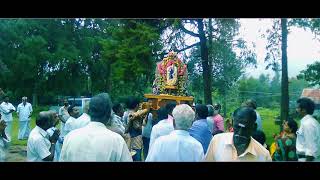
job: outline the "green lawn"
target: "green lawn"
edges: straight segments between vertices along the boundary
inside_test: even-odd
[[[280,129],[279,125],[276,125],[275,122],[276,117],[281,113],[279,111],[263,108],[256,109],[260,115],[262,120],[262,124],[263,130],[266,135],[266,144],[269,145],[273,142],[273,135],[274,133],[278,134],[280,130]]]
[[[280,126],[275,124],[275,118],[280,115],[280,109],[274,110],[263,108],[258,108],[257,110],[259,113],[262,119],[262,124],[263,130],[266,135],[266,144],[269,145],[273,142],[273,135],[274,133],[279,134],[280,128]],[[300,127],[300,121],[297,119],[294,120],[298,123],[298,127]]]

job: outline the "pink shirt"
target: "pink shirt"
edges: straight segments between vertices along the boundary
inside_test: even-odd
[[[218,130],[224,131],[224,122],[223,117],[219,114],[218,114],[213,117],[214,127],[214,132]]]

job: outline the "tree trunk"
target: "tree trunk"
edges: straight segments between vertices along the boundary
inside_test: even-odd
[[[202,64],[203,71],[204,89],[204,103],[207,104],[212,104],[212,93],[211,88],[212,90],[210,78],[211,73],[209,71],[209,63],[207,42],[205,34],[204,29],[203,19],[197,19],[199,34],[201,54]]]
[[[287,37],[288,33],[287,24],[287,19],[283,18],[284,19],[281,19],[282,39],[281,47],[282,55],[282,71],[281,90],[281,121],[280,130],[281,132],[283,128],[282,125],[282,121],[288,119],[289,105],[288,78],[287,59]]]
[[[210,74],[209,75],[209,79],[211,88],[214,88],[212,87],[213,85],[213,80],[212,82],[213,76],[212,78],[213,71],[212,73],[213,65],[213,44],[212,46],[213,42],[213,37],[212,33],[213,31],[212,22],[212,18],[209,18],[209,23],[208,27],[209,31],[209,45],[208,58],[209,56],[208,61],[209,67],[208,69],[210,70],[208,70]]]

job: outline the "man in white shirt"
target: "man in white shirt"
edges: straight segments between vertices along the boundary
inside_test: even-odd
[[[114,132],[118,133],[119,134],[124,137],[125,135],[125,128],[124,124],[122,120],[122,115],[123,117],[124,111],[122,105],[119,103],[117,103],[113,105],[111,115],[111,124],[106,126],[108,127],[107,128]]]
[[[7,126],[5,130],[5,132],[9,140],[11,140],[12,130],[12,120],[13,122],[12,112],[14,112],[16,110],[14,106],[10,103],[9,102],[9,97],[6,95],[4,98],[4,102],[2,102],[0,106],[1,106],[1,114],[4,121],[6,122]]]
[[[63,137],[64,137],[70,132],[73,130],[77,129],[78,127],[76,126],[78,126],[77,122],[79,117],[80,117],[80,113],[79,108],[74,105],[72,105],[68,107],[68,113],[70,116],[66,122],[64,126],[64,130],[62,136]]]
[[[9,143],[10,142],[5,133],[6,123],[5,121],[1,119],[1,113],[0,115],[0,162],[4,162],[5,160],[6,154]]]
[[[312,117],[313,111],[314,113],[315,106],[314,102],[311,99],[307,98],[301,98],[297,100],[297,106],[296,110],[302,118],[301,121],[300,126],[297,132],[296,149],[299,160],[300,161],[320,161],[320,125],[318,121]]]
[[[64,99],[64,106],[62,106],[59,110],[58,114],[59,118],[61,121],[60,127],[61,135],[65,134],[64,131],[64,126],[66,122],[70,116],[68,112],[68,110],[69,104],[67,99]]]
[[[109,161],[113,162],[128,161],[132,161],[132,157],[124,140],[120,135],[107,129],[105,125],[110,123],[112,103],[107,93],[102,93],[93,97],[90,102],[89,107],[89,114],[91,118],[91,122],[86,126],[82,128],[75,130],[71,132],[65,137],[60,157],[60,161]]]
[[[173,122],[172,112],[175,107],[176,107],[176,103],[172,102],[169,102],[166,106],[159,109],[158,112],[158,117],[160,121],[155,125],[153,126],[151,131],[149,149],[151,148],[157,138],[162,136],[170,134],[174,129]],[[163,116],[160,114],[163,114],[167,116],[166,119],[161,118],[159,118]]]
[[[91,120],[90,121],[90,116],[88,115],[89,105],[90,101],[87,101],[84,106],[82,115],[79,117],[77,119],[75,126],[77,129],[85,126],[88,125]]]
[[[174,118],[173,120],[174,130],[168,135],[162,136],[156,139],[153,145],[149,148],[149,153],[146,159],[147,162],[154,161],[169,161],[180,162],[184,161],[189,162],[195,162],[200,161],[204,158],[204,154],[203,149],[201,143],[189,135],[188,129],[192,126],[192,122],[195,117],[195,113],[189,105],[185,104],[182,104],[175,107],[172,113]]]
[[[32,114],[33,108],[32,110],[32,105],[28,102],[27,101],[27,97],[22,97],[22,103],[19,104],[17,108],[17,112],[19,119],[19,129],[18,138],[19,140],[28,139],[30,131],[30,118]]]
[[[241,107],[236,110],[233,114],[233,122],[234,133],[224,133],[216,134],[212,139],[209,145],[205,158],[206,161],[272,161],[269,151],[258,142],[251,137],[255,129],[256,114],[253,108],[247,107]]]
[[[36,119],[36,126],[31,132],[28,139],[27,146],[27,161],[36,162],[49,161],[53,161],[54,157],[55,146],[57,141],[59,137],[59,130],[56,130],[50,138],[49,134],[46,131],[53,126],[52,116],[50,112],[46,111],[41,111]]]

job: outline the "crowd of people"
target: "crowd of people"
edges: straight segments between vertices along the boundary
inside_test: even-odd
[[[291,118],[283,122],[283,131],[278,135],[274,137],[274,142],[270,147],[266,145],[266,137],[263,131],[262,119],[257,110],[257,106],[255,100],[247,100],[233,112],[229,120],[220,115],[221,104],[210,105],[198,104],[192,105],[170,102],[156,111],[151,109],[151,103],[147,100],[140,101],[137,97],[128,97],[126,104],[112,103],[108,93],[100,93],[91,98],[90,102],[86,103],[81,114],[78,107],[74,105],[69,105],[68,101],[64,99],[64,105],[56,112],[51,110],[39,112],[36,116],[36,126],[30,131],[30,118],[32,114],[32,105],[27,102],[27,97],[22,97],[22,103],[15,108],[9,101],[9,97],[5,95],[0,107],[1,114],[0,129],[0,160],[4,162],[6,149],[10,143],[12,135],[12,113],[16,111],[19,118],[19,130],[18,139],[27,139],[27,161],[54,161],[58,162],[71,161],[99,161],[120,162],[143,161],[149,162],[160,161],[183,162],[220,161],[320,161],[320,123],[312,117],[315,107],[314,102],[307,98],[298,98],[296,111],[301,117],[300,128],[296,121]]]

